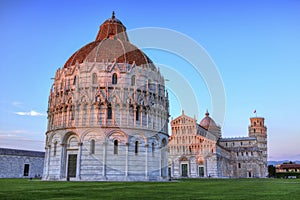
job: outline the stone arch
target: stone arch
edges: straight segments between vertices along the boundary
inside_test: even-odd
[[[142,144],[147,144],[147,139],[145,135],[141,134],[140,134],[134,133],[136,134],[132,134],[130,137],[128,142],[133,144],[135,141],[139,141],[141,145]]]
[[[161,138],[160,143],[159,143],[161,148],[167,147],[168,141],[166,138]]]
[[[189,159],[185,156],[181,156],[179,159],[180,162],[185,161],[189,161]]]
[[[48,142],[50,145],[54,143],[55,140],[56,142],[57,140],[58,144],[63,142],[60,135],[59,134],[54,132],[54,133],[49,136],[48,138]]]
[[[159,143],[159,136],[157,135],[155,135],[149,138],[148,139],[148,143],[151,144],[154,142],[156,146],[157,145],[158,147]]]
[[[75,137],[77,140],[79,144],[81,141],[81,140],[78,134],[74,132],[68,132],[65,134],[64,135],[62,139],[62,141],[64,144],[68,144],[68,143],[72,137]]]
[[[62,177],[71,178],[75,178],[79,175],[78,174],[77,172],[80,167],[77,163],[78,163],[78,158],[80,161],[80,149],[81,141],[79,136],[77,133],[70,131],[71,132],[66,132],[63,137],[63,142],[62,149],[61,154],[62,152],[61,169],[62,169],[61,174]]]
[[[96,129],[91,129],[84,131],[81,135],[80,140],[82,141],[86,141],[87,138],[90,133],[94,133],[96,134],[92,135],[93,136],[89,138],[90,141],[90,138],[95,138],[99,139],[99,138],[103,140],[103,141],[105,140],[105,136],[104,132],[102,132]]]
[[[128,141],[129,139],[127,134],[120,130],[113,130],[109,132],[106,137],[106,141],[108,142],[112,142],[116,139],[121,143],[125,144],[129,142]]]

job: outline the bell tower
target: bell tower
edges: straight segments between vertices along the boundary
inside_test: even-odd
[[[266,176],[267,176],[267,128],[264,124],[264,118],[262,117],[253,117],[251,118],[250,119],[250,126],[248,127],[248,131],[249,137],[255,137],[257,141],[257,146],[259,154],[257,155],[261,158],[259,159],[261,162],[260,166],[261,170],[261,175]]]
[[[267,129],[265,125],[264,124],[264,118],[262,117],[253,117],[251,118],[250,118],[249,135],[249,137],[256,137],[258,136],[263,137],[267,137]]]

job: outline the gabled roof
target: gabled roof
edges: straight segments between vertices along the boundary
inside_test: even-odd
[[[197,122],[196,119],[190,117],[185,115],[183,110],[182,113],[179,117],[178,117],[174,119],[171,121],[171,125],[181,124],[188,125],[196,125]]]

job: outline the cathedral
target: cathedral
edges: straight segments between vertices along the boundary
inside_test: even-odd
[[[208,112],[206,112],[205,116],[198,125],[196,119],[186,116],[182,111],[182,115],[171,121],[171,128],[172,134],[169,139],[168,148],[169,155],[168,162],[169,176],[175,178],[180,178],[187,177],[192,178],[203,177],[226,178],[262,178],[267,176],[267,129],[264,123],[264,118],[260,117],[254,117],[250,118],[250,124],[248,128],[248,137],[222,138],[221,131],[221,127],[216,124],[214,120],[210,117]]]
[[[101,25],[95,40],[76,51],[56,73],[49,97],[48,104],[48,122],[47,126],[43,180],[53,180],[128,181],[167,180],[168,174],[168,158],[167,154],[168,134],[169,102],[164,78],[148,56],[129,41],[125,26],[117,19],[113,12],[112,17],[108,19]]]

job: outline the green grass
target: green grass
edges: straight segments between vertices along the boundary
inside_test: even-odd
[[[189,179],[170,182],[56,182],[35,180],[19,179],[0,179],[0,200],[9,199],[139,199],[226,199],[237,199],[241,200],[246,199],[257,200],[261,199],[265,200],[270,199],[274,200],[283,199],[290,199],[288,200],[300,199],[300,179],[209,179]]]

